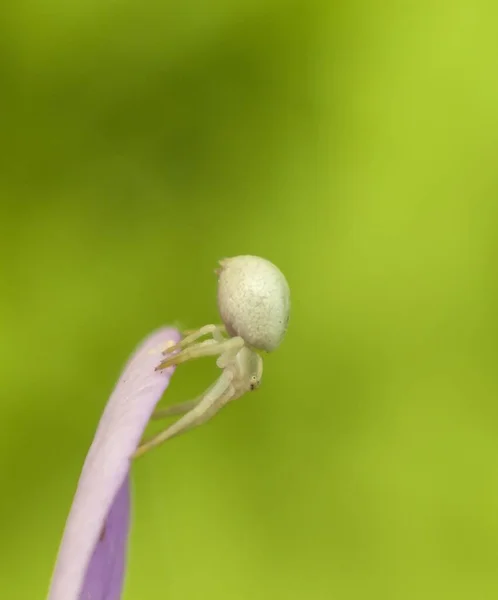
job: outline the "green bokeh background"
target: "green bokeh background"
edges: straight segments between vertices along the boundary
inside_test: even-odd
[[[134,513],[125,599],[396,599],[493,599],[498,597],[497,211],[498,173],[497,4],[484,0],[305,2],[249,0],[136,1],[4,0],[0,8],[0,267],[0,412],[0,596],[10,600],[43,598],[84,457],[105,404],[124,362],[139,341],[157,326],[178,321],[189,328],[218,320],[213,270],[219,257],[248,253],[266,256],[284,271],[292,288],[292,315],[286,343],[265,361],[264,385],[257,393],[227,408],[212,423],[161,448],[133,469]],[[163,401],[175,402],[196,395],[217,374],[212,360],[181,367]]]

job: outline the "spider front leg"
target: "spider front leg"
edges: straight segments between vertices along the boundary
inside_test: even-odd
[[[140,445],[134,454],[132,458],[137,458],[168,440],[204,423],[217,413],[221,408],[235,396],[235,391],[232,385],[233,373],[229,370],[225,370],[215,384],[209,388],[200,400],[184,403],[184,405],[193,404],[193,406],[186,414],[173,424]],[[178,409],[182,405],[176,405]]]
[[[232,337],[221,341],[211,340],[207,340],[198,344],[194,344],[185,348],[173,356],[169,356],[158,365],[155,370],[161,370],[174,365],[179,365],[192,359],[210,356],[218,356],[227,353],[234,356],[245,344],[244,340],[240,337]]]
[[[203,396],[201,396],[193,400],[181,402],[161,409],[156,409],[152,415],[151,419],[158,420],[166,418],[185,414],[194,408],[202,400]],[[236,355],[240,351],[237,346],[220,355],[217,360],[217,366],[221,369],[225,369],[231,361],[233,361]]]
[[[185,337],[177,343],[164,351],[164,355],[168,355],[175,351],[183,349],[189,346],[198,339],[207,335],[211,334],[215,341],[220,342],[224,340],[223,333],[226,333],[226,329],[224,325],[219,325],[209,324],[197,330],[189,330],[185,332]]]
[[[193,400],[178,403],[161,409],[156,409],[152,415],[151,420],[158,420],[166,418],[185,414],[191,410],[202,400],[202,396]]]
[[[178,343],[183,345],[187,339],[189,344],[197,339],[202,336],[211,334],[213,338],[217,341],[222,341],[224,337],[227,333],[225,325],[221,324],[216,325],[214,324],[210,324],[198,329],[186,330],[182,333],[185,337]]]

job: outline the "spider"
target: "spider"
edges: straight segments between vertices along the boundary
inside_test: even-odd
[[[206,422],[228,403],[259,387],[262,378],[263,360],[259,352],[271,352],[279,346],[286,333],[290,311],[290,291],[287,281],[279,269],[268,260],[255,256],[243,255],[221,260],[216,271],[218,278],[218,307],[223,325],[210,324],[186,333],[181,341],[164,351],[165,357],[155,370],[160,370],[201,357],[217,356],[216,364],[222,371],[220,377],[198,398],[157,411],[153,415],[154,420],[180,415],[177,421],[150,439],[142,443],[135,452],[134,459],[168,440]],[[198,341],[207,336],[204,341]]]

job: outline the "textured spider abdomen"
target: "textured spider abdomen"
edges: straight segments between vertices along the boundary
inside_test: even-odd
[[[218,272],[218,306],[221,317],[230,335],[242,337],[246,343],[255,348],[269,352],[277,348],[285,336],[290,312],[290,289],[282,272],[270,261],[256,256],[242,255],[220,261],[221,268]]]

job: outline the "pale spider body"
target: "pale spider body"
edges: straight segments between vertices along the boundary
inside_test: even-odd
[[[218,306],[220,315],[229,335],[242,337],[249,346],[269,352],[277,348],[285,335],[290,311],[290,290],[284,275],[270,261],[254,256],[241,256],[220,261],[221,267],[218,271]]]
[[[140,445],[134,456],[139,456],[167,440],[207,421],[228,403],[259,387],[262,377],[263,361],[258,351],[272,351],[278,347],[286,333],[290,309],[290,292],[286,279],[277,267],[265,259],[253,256],[240,256],[220,261],[220,268],[216,272],[218,276],[218,307],[224,325],[207,325],[193,332],[188,332],[181,341],[164,352],[165,358],[155,370],[160,370],[205,356],[217,356],[216,364],[222,371],[220,376],[199,398],[156,411],[152,417],[157,419],[177,415],[182,415],[176,422],[149,440]],[[204,341],[197,341],[204,336],[212,336]]]

